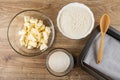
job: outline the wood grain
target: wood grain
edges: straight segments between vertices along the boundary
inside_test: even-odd
[[[111,17],[111,25],[113,25],[113,27],[120,31],[120,8],[119,3],[120,5],[120,0],[0,0],[0,80],[96,80],[96,79],[84,71],[76,64],[77,62],[77,56],[79,55],[85,44],[89,38],[89,36],[84,39],[80,40],[71,40],[63,36],[59,31],[56,25],[56,18],[59,10],[65,5],[71,2],[80,2],[85,4],[90,7],[94,14],[95,20],[95,26],[99,24],[99,20],[101,15],[104,13],[109,13],[109,14]],[[48,15],[53,21],[55,26],[56,34],[55,40],[53,45],[50,50],[54,49],[55,48],[64,48],[68,50],[75,58],[75,66],[73,70],[67,75],[63,77],[56,77],[50,74],[49,73],[46,68],[45,65],[45,59],[48,53],[48,51],[44,53],[41,55],[34,57],[24,57],[18,54],[12,50],[8,43],[7,36],[7,28],[10,21],[15,14],[23,10],[27,10],[25,9],[34,9],[39,10],[44,13]]]

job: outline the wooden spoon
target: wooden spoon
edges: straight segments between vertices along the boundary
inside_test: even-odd
[[[103,53],[102,51],[103,51],[104,38],[107,31],[109,27],[110,23],[110,18],[108,14],[105,14],[101,17],[100,22],[100,26],[101,36],[100,45],[98,51],[97,60],[97,64],[99,64],[101,62]]]

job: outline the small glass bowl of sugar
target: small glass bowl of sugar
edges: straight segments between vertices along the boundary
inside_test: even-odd
[[[51,51],[48,55],[46,59],[46,65],[47,69],[52,75],[59,76],[59,77],[64,76],[70,72],[74,65],[74,62],[73,57],[69,52],[64,49],[55,49]]]

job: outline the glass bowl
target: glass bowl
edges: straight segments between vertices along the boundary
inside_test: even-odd
[[[55,76],[60,77],[62,77],[66,75],[73,69],[74,65],[74,60],[72,54],[67,51],[67,50],[61,48],[59,49],[54,49],[51,51],[49,53],[46,58],[46,67],[49,73],[50,73]],[[63,52],[68,55],[68,56],[70,60],[70,64],[68,68],[63,72],[56,72],[51,69],[49,65],[49,59],[52,54],[56,52],[60,52],[58,51]],[[64,58],[63,57],[63,59],[64,59]]]
[[[23,11],[22,11],[15,15],[10,22],[8,27],[7,34],[8,41],[13,50],[17,52],[17,53],[22,55],[25,56],[35,56],[39,55],[50,48],[53,43],[55,35],[55,32],[53,23],[51,19],[47,16],[41,12],[37,10],[25,10]],[[40,50],[39,48],[33,49],[28,49],[25,47],[20,45],[20,40],[19,42],[20,38],[20,34],[19,36],[18,32],[23,29],[24,25],[23,27],[24,23],[24,16],[29,16],[39,19],[43,20],[43,22],[45,25],[50,27],[51,31],[51,32],[48,42],[48,48],[44,50]]]

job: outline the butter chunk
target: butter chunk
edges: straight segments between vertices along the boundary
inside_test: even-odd
[[[29,41],[28,45],[33,47],[37,47],[37,42],[33,41]]]
[[[27,49],[33,49],[33,47],[32,46],[28,46]]]
[[[49,37],[47,33],[48,32],[43,32],[43,36],[44,40],[48,40],[48,36]]]
[[[38,21],[38,19],[31,17],[30,19],[30,23],[37,23]]]
[[[30,16],[24,16],[24,22],[29,22],[30,20]]]
[[[35,37],[31,34],[28,35],[28,40],[32,41],[36,41]]]
[[[20,35],[24,35],[26,33],[25,30],[22,30],[17,33]]]
[[[25,22],[24,25],[26,27],[30,27],[30,23],[29,22]]]
[[[38,42],[39,40],[39,43],[42,38],[42,36],[40,32],[37,36]]]
[[[25,35],[22,35],[20,38],[20,43],[22,46],[25,45]]]
[[[37,29],[33,28],[32,27],[31,31],[33,34],[38,35],[39,33],[39,31]]]
[[[42,38],[40,42],[44,44],[47,44],[48,42],[49,41]]]
[[[44,31],[45,29],[45,25],[42,25],[40,29],[40,31]]]
[[[45,44],[43,44],[40,46],[40,50],[44,50],[48,48],[49,47]]]
[[[45,30],[45,32],[49,33],[48,34],[49,36],[51,32],[50,27],[46,27]]]
[[[41,20],[39,20],[39,21],[36,25],[35,27],[38,29],[39,28],[43,25],[43,21]]]

